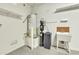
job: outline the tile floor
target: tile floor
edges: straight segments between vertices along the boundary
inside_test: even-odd
[[[33,50],[29,50],[31,49],[25,46],[22,47],[6,55],[8,55],[79,55],[79,51],[71,51],[71,53],[69,54],[68,53],[66,50],[62,49],[61,50],[59,47],[58,52],[55,47],[53,47],[50,49],[46,49],[42,47],[38,47]]]

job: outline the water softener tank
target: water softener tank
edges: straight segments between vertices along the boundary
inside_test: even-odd
[[[44,48],[50,49],[51,45],[51,33],[50,32],[46,32],[45,34],[44,32]]]

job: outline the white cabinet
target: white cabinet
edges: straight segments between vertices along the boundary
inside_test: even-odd
[[[64,33],[58,32],[56,33],[57,39],[57,48],[58,50],[59,42],[60,41],[68,42],[67,46],[68,48],[69,53],[70,51],[70,47],[71,35],[70,33]]]
[[[39,37],[34,37],[33,34],[33,28],[31,26],[31,36],[29,37],[28,35],[25,39],[25,42],[27,46],[29,46],[32,50],[37,47],[39,46]]]
[[[33,40],[33,47],[35,48],[39,46],[39,37],[35,38]]]
[[[28,37],[26,38],[26,42],[25,42],[27,47],[28,45],[32,50],[37,47],[39,46],[39,38],[38,37],[36,38],[30,39],[32,38]]]

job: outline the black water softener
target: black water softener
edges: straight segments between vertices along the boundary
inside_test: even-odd
[[[44,31],[43,33],[44,29],[44,21],[41,20],[40,23],[40,46],[44,46]]]

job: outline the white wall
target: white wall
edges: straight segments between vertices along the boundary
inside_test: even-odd
[[[26,22],[24,23],[22,23],[25,18],[28,14],[30,14],[31,11],[30,6],[26,5],[28,6],[24,7],[20,4],[0,4],[0,8],[2,8],[10,11],[18,14],[22,15],[22,20],[12,18],[4,16],[1,16],[0,14],[0,24],[2,24],[2,27],[0,27],[0,54],[6,54],[24,45],[24,41],[23,38],[24,34],[26,31],[27,25],[26,27]]]
[[[52,41],[53,43],[53,39],[56,31],[56,27],[58,24],[59,20],[64,19],[64,18],[68,19],[68,23],[71,28],[72,39],[71,40],[71,45],[70,46],[72,50],[79,50],[79,39],[78,41],[79,37],[78,38],[79,34],[78,32],[79,28],[79,25],[78,27],[79,23],[79,9],[77,10],[70,11],[58,13],[56,14],[54,13],[57,7],[58,8],[66,6],[72,5],[74,4],[63,4],[65,3],[62,4],[58,3],[60,4],[55,3],[57,4],[45,4],[35,5],[33,8],[32,12],[34,13],[38,13],[38,17],[37,15],[38,21],[38,26],[39,24],[39,20],[42,18],[44,18],[45,21],[53,22],[57,21],[57,23],[49,24],[47,24],[48,27],[50,32],[52,32]]]

